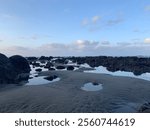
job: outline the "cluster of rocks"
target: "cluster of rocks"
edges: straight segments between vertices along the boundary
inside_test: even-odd
[[[94,56],[96,57],[72,57],[69,59],[73,61],[72,62],[79,64],[83,64],[86,63],[90,65],[92,67],[94,67],[103,66],[107,68],[107,70],[114,72],[119,70],[122,71],[132,72],[136,75],[141,75],[143,73],[150,72],[150,58],[131,57],[115,57],[107,56],[109,57],[105,56],[96,56],[98,57]]]
[[[30,67],[28,62],[24,57],[17,55],[12,56],[8,58],[8,57],[3,54],[0,53],[0,84],[6,84],[17,83],[23,80],[28,80],[30,71]]]
[[[103,66],[107,68],[107,70],[112,71],[110,72],[121,71],[132,72],[136,75],[140,75],[147,72],[150,72],[150,58],[145,58],[133,56],[134,57],[119,57],[103,56],[85,57],[54,57],[56,58],[49,56],[51,57],[46,57],[42,56],[37,60],[40,60],[45,61],[43,60],[50,61],[46,64],[45,68],[47,68],[51,70],[51,67],[54,66],[53,63],[64,64],[68,64],[68,63],[70,59],[73,63],[77,63],[79,65],[86,63],[90,66],[92,67],[96,67]],[[36,58],[34,57],[29,57],[28,60],[30,59],[30,62],[32,58],[32,61],[36,60]],[[36,66],[39,67],[40,65],[40,64],[32,62],[35,67]],[[64,66],[60,66],[56,68],[59,69],[65,69]],[[67,70],[74,70],[72,65],[72,67],[68,67]]]

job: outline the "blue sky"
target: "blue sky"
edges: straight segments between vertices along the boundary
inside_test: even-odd
[[[150,51],[150,0],[0,0],[0,51],[9,55],[16,53],[24,55],[38,55],[39,53],[45,55],[58,55],[58,53],[61,55],[150,55],[149,51]],[[125,51],[129,48],[131,49],[130,53]],[[115,52],[119,48],[118,54]],[[136,51],[137,49],[137,45],[140,50]],[[59,52],[63,52],[62,54]]]

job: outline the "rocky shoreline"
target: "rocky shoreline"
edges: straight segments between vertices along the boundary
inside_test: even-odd
[[[103,66],[107,68],[107,70],[114,72],[119,70],[122,71],[132,72],[136,75],[140,75],[147,72],[150,72],[150,57],[131,57],[119,57],[103,56],[85,57],[55,57],[55,60],[52,60],[53,58],[52,56],[48,57],[42,56],[40,58],[34,57],[28,57],[27,59],[31,62],[38,60],[43,61],[47,60],[48,61],[52,61],[56,63],[67,64],[69,61],[70,59],[73,63],[77,63],[78,65],[86,63],[90,66],[93,67]]]
[[[29,57],[25,58],[21,56],[16,55],[9,58],[2,54],[0,54],[0,112],[51,112],[94,112],[143,112],[150,112],[150,95],[149,97],[150,89],[150,82],[144,80],[133,78],[127,77],[113,76],[105,74],[84,73],[85,70],[92,70],[96,67],[100,66],[104,66],[110,71],[114,72],[119,70],[124,71],[133,72],[136,76],[150,71],[150,58],[134,57],[108,57],[104,56],[90,57],[49,57],[41,56],[40,58],[34,57]],[[29,77],[33,68],[36,74],[35,77],[39,77],[44,76],[43,78],[46,80],[52,81],[58,78],[60,79],[55,82],[39,85],[31,85],[25,86],[19,82],[25,82],[34,77]],[[98,91],[90,92],[85,92],[81,89],[85,84],[100,85],[102,84],[102,88]]]

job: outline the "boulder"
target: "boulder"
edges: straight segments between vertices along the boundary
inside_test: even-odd
[[[52,81],[57,78],[59,77],[55,75],[51,76],[50,76],[43,78],[50,81]]]
[[[67,70],[72,70],[70,71],[74,70],[74,67],[73,66],[69,66],[68,65]]]
[[[35,71],[40,72],[43,70],[40,68],[37,69],[35,69]]]
[[[22,80],[28,80],[29,77],[30,67],[28,62],[24,57],[16,55],[17,56],[13,56],[9,58],[2,54],[0,54],[0,84],[8,84],[20,82]]]
[[[15,70],[16,71],[19,73],[29,73],[31,69],[30,68],[28,61],[23,57],[18,55],[16,55],[9,58],[9,59]]]
[[[17,74],[14,70],[13,72],[13,67],[9,61],[9,57],[8,59],[5,55],[1,54],[0,55],[0,84],[6,83],[10,83],[14,81],[14,77],[18,76],[17,75]]]

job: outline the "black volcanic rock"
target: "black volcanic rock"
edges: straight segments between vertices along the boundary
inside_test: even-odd
[[[73,66],[69,66],[68,65],[67,70],[72,70],[70,71],[74,70],[74,67]]]

